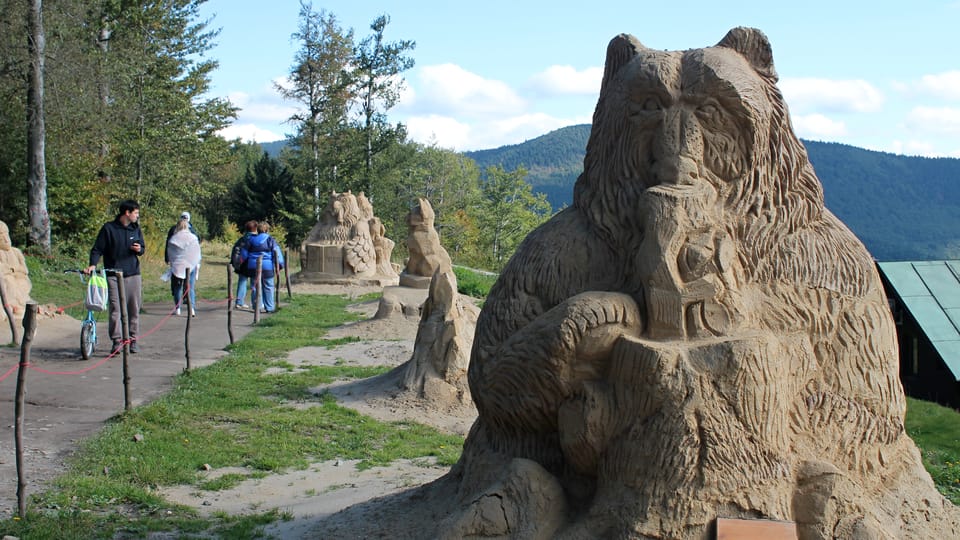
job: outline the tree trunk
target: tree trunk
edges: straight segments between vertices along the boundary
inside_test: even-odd
[[[28,162],[28,210],[30,226],[29,233],[29,243],[39,247],[45,255],[50,253],[50,224],[47,203],[47,192],[45,168],[45,131],[43,105],[43,83],[45,40],[42,21],[42,0],[30,0],[28,46],[31,60],[30,65],[27,106],[28,132],[27,156]]]

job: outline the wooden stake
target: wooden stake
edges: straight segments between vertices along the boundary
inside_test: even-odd
[[[191,323],[193,317],[194,307],[190,299],[191,287],[190,282],[191,268],[186,269],[185,289],[186,311],[187,315],[186,320],[184,341],[186,365],[185,371],[189,372],[191,368],[189,339]]]
[[[287,290],[288,300],[292,300],[291,286],[290,282],[289,271],[288,272],[290,261],[288,257],[287,250],[285,247],[284,252],[284,260],[285,262],[283,270],[284,270],[286,288]]]
[[[122,378],[124,389],[124,410],[129,411],[132,407],[132,402],[130,388],[130,378],[128,357],[129,351],[129,327],[126,298],[125,289],[124,276],[122,271],[116,271],[115,274],[117,281],[118,295],[120,306],[122,333]]]
[[[233,297],[233,288],[232,279],[233,269],[232,264],[228,262],[226,266],[227,276],[227,296],[228,300],[227,307],[227,330],[230,344],[234,344],[234,337],[232,327],[232,313],[236,298]]]
[[[21,347],[21,358],[18,371],[15,402],[15,430],[16,462],[18,481],[17,491],[18,509],[18,515],[23,520],[26,516],[26,485],[23,450],[23,436],[24,412],[26,388],[26,373],[30,360],[30,351],[36,330],[36,317],[38,309],[38,303],[28,301],[23,320],[24,335]]]

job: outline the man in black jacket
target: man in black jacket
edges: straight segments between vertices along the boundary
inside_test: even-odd
[[[84,271],[88,274],[95,270],[102,256],[105,269],[123,272],[130,343],[129,351],[136,354],[139,349],[136,339],[139,333],[139,313],[141,305],[142,287],[139,258],[146,250],[143,235],[138,223],[139,215],[139,203],[134,200],[125,200],[119,204],[119,213],[113,221],[105,223],[100,230],[89,257],[89,267]],[[113,343],[112,351],[117,352],[123,344],[123,337],[120,316],[120,303],[116,275],[108,270],[109,310],[109,335]]]

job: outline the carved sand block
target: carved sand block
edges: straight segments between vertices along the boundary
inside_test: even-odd
[[[960,538],[960,514],[935,488],[903,426],[905,399],[899,380],[895,327],[872,259],[858,239],[824,207],[822,189],[800,141],[792,131],[766,37],[757,29],[734,28],[716,46],[682,51],[649,50],[631,35],[612,39],[584,165],[571,205],[528,236],[505,268],[479,315],[468,371],[469,388],[479,414],[457,466],[435,489],[452,489],[437,534],[446,537],[575,538],[708,538],[720,518],[793,522],[800,538]]]
[[[420,398],[447,406],[473,406],[467,379],[467,368],[479,310],[472,302],[458,293],[456,277],[451,267],[446,265],[439,267],[432,278],[428,296],[422,307],[422,314],[415,342],[413,355],[407,365],[401,387],[415,393]]]
[[[374,215],[372,206],[362,191],[357,196],[348,191],[344,193],[333,192],[321,218],[301,245],[300,255],[302,271],[295,276],[297,280],[318,283],[396,285],[399,278],[395,269],[389,261],[395,243],[385,236],[385,230],[381,220]]]

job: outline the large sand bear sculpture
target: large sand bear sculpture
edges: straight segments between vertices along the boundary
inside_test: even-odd
[[[801,538],[960,538],[957,509],[940,496],[922,467],[917,448],[904,431],[905,398],[899,381],[895,328],[871,257],[855,236],[824,207],[822,189],[801,143],[792,130],[765,35],[755,29],[735,28],[714,47],[682,51],[650,50],[629,34],[611,40],[582,174],[576,184],[573,204],[527,237],[494,286],[479,318],[469,369],[469,385],[479,413],[457,467],[433,488],[454,485],[458,496],[437,533],[454,537],[571,538],[708,538],[718,517],[794,520]]]

